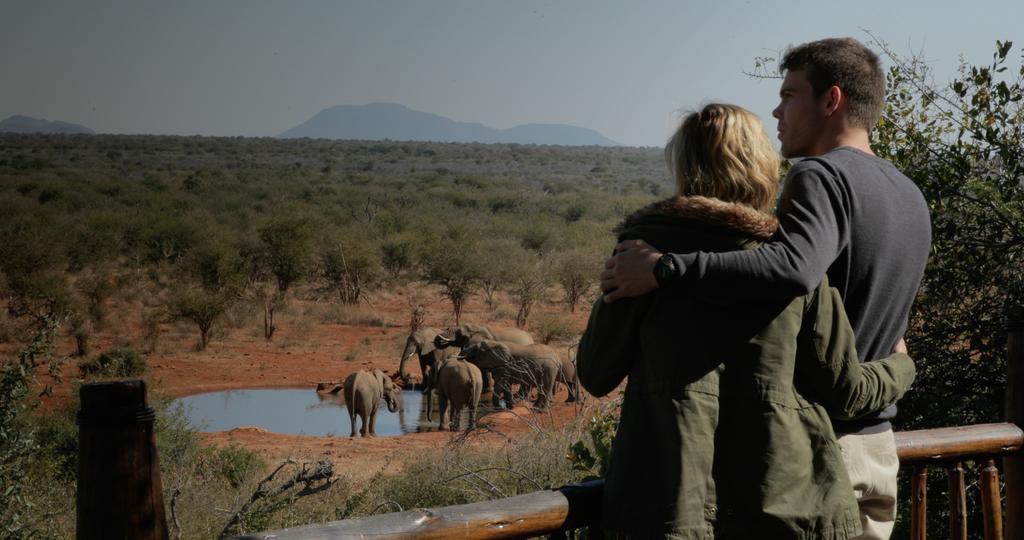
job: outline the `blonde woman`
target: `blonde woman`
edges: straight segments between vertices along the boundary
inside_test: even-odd
[[[895,402],[907,389],[916,375],[911,359],[901,352],[869,365],[858,363],[853,334],[838,294],[825,283],[806,296],[773,301],[726,301],[683,288],[658,289],[646,295],[609,304],[596,300],[578,352],[578,373],[583,386],[598,397],[610,393],[628,376],[619,425],[606,478],[602,526],[610,532],[631,537],[712,538],[852,538],[861,533],[858,509],[829,418],[850,418],[879,410]],[[755,248],[772,236],[778,224],[771,213],[778,187],[779,159],[757,116],[737,106],[711,104],[686,116],[666,147],[666,157],[676,181],[677,195],[647,206],[627,218],[616,230],[620,240],[642,239],[664,253],[715,252]]]

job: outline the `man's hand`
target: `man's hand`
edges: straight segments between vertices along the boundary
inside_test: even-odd
[[[893,353],[899,353],[908,354],[907,344],[902,336],[898,343],[893,347]]]
[[[604,294],[604,302],[609,303],[620,299],[639,296],[648,293],[658,287],[653,271],[655,264],[663,254],[642,240],[626,240],[618,244],[615,249],[615,254],[606,261],[604,270],[600,276],[601,287]]]

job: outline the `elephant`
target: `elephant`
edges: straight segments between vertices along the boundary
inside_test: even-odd
[[[423,380],[426,384],[428,367],[433,365],[444,357],[445,352],[435,346],[435,339],[441,332],[434,328],[423,327],[410,333],[407,339],[406,344],[400,359],[399,374],[403,383],[409,383],[409,376],[405,367],[407,359],[414,355],[418,356]]]
[[[365,371],[359,371],[348,376],[344,382],[344,397],[351,423],[351,437],[356,437],[356,417],[357,413],[362,419],[360,433],[363,437],[375,436],[375,420],[381,398],[385,400],[388,410],[393,413],[398,411],[401,405],[401,388],[393,383],[391,379],[381,370],[375,369],[371,372]]]
[[[570,350],[569,356],[560,359],[560,368],[556,379],[556,383],[561,383],[566,386],[568,395],[565,403],[573,403],[581,400],[580,392],[580,382],[576,370],[574,350]]]
[[[527,396],[534,387],[538,387],[538,395],[534,405],[537,409],[546,410],[549,406],[556,378],[561,368],[561,361],[555,350],[548,346],[539,344],[522,345],[490,340],[483,340],[465,348],[458,358],[465,358],[482,369],[491,369],[495,379],[492,403],[499,408],[501,399],[505,400],[507,406],[511,407],[514,402],[511,387],[513,383],[519,383],[522,394]]]
[[[579,392],[580,386],[575,364],[575,356],[571,350],[569,357],[560,358],[560,363],[559,370],[556,377],[554,391],[557,392],[558,384],[564,384],[568,393],[565,403],[574,403],[581,400]],[[521,387],[514,397],[517,401],[528,398],[526,387]]]
[[[482,377],[480,369],[472,363],[449,356],[431,369],[434,380],[432,386],[437,388],[439,405],[439,430],[444,430],[444,420],[445,412],[450,404],[449,419],[449,430],[457,431],[461,423],[461,413],[464,408],[469,408],[469,428],[475,427],[477,410],[482,388]],[[430,397],[428,394],[427,409],[431,407]]]
[[[464,324],[448,328],[435,339],[435,345],[440,346],[449,346],[453,345],[462,348],[470,344],[471,340],[477,342],[483,339],[526,345],[535,343],[532,337],[528,332],[520,329],[470,324]]]
[[[464,324],[447,328],[443,333],[439,333],[434,339],[435,347],[444,348],[451,346],[455,346],[461,349],[485,339],[525,345],[533,344],[534,340],[530,334],[523,330],[515,328],[498,327],[470,324]],[[483,381],[483,391],[487,392],[492,390],[491,374],[489,369],[482,369]]]

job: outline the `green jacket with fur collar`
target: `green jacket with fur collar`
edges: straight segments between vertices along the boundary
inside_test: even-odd
[[[578,351],[578,374],[585,389],[599,397],[610,393],[628,376],[604,492],[603,528],[634,537],[705,538],[844,539],[860,535],[858,509],[829,418],[852,418],[879,410],[899,399],[915,378],[915,366],[903,353],[865,364],[858,363],[853,334],[838,293],[824,282],[815,292],[789,300],[725,304],[680,287],[668,287],[640,297],[605,304],[596,300]],[[755,248],[776,230],[775,218],[744,206],[701,197],[675,197],[655,203],[630,216],[617,230],[621,239],[640,238],[665,252],[718,251]]]

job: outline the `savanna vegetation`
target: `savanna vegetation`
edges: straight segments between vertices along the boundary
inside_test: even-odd
[[[76,442],[73,406],[59,410],[36,408],[38,385],[56,380],[33,375],[49,366],[56,375],[68,361],[78,365],[72,385],[105,377],[146,376],[151,371],[145,360],[169,323],[191,327],[198,352],[229,330],[250,323],[267,342],[279,339],[277,318],[294,300],[337,307],[320,311],[350,324],[383,325],[372,304],[378,292],[400,286],[430,290],[414,300],[458,320],[467,299],[481,298],[498,319],[530,329],[543,342],[571,339],[577,330],[565,316],[596,295],[594,280],[601,261],[613,244],[609,231],[627,212],[671,191],[659,150],[492,145],[128,136],[26,136],[0,135],[0,263],[4,308],[0,321],[0,346],[21,360],[9,363],[10,398],[4,404],[6,430],[21,437],[3,445],[12,455],[0,467],[27,472],[3,476],[3,536],[66,536],[72,532]],[[242,448],[204,449],[180,412],[162,405],[157,429],[168,505],[173,499],[184,537],[203,537],[385,510],[376,499],[349,500],[360,486],[318,486],[317,503],[297,502],[286,492],[275,501],[246,502],[259,479],[275,467]],[[506,495],[574,476],[569,460],[535,464],[537,451],[525,467],[554,467],[561,473],[536,477],[507,462],[523,452],[510,447],[493,455],[515,479],[493,479]],[[133,328],[134,339],[114,349],[97,349],[95,336],[119,327]],[[436,502],[476,500],[461,479]],[[73,359],[47,356],[59,340],[74,342]],[[413,495],[387,494],[402,506],[415,503]],[[300,464],[284,468],[270,483],[281,483]],[[549,455],[563,456],[570,443],[558,438],[561,449]],[[541,302],[557,307],[537,314]],[[422,305],[409,305],[410,311],[422,314]]]
[[[238,312],[257,314],[261,339],[275,340],[275,316],[297,295],[345,306],[364,304],[378,291],[398,283],[428,283],[437,294],[423,301],[443,304],[457,321],[468,297],[478,298],[497,310],[498,297],[513,304],[506,318],[552,339],[571,337],[574,329],[557,316],[536,313],[537,302],[557,302],[569,314],[595,297],[597,268],[612,246],[611,227],[628,212],[672,191],[658,149],[132,136],[0,136],[0,285],[4,309],[0,317],[0,344],[6,353],[0,388],[0,537],[71,536],[76,453],[74,411],[37,408],[45,368],[58,374],[64,360],[51,354],[54,340],[72,339],[80,362],[80,380],[147,373],[144,353],[159,337],[161,323],[173,320],[193,327],[197,350],[217,339],[219,325],[239,324]],[[920,371],[914,388],[901,402],[897,430],[997,421],[1001,418],[1005,370],[1003,318],[1009,306],[1024,304],[1024,275],[1019,270],[1024,254],[1024,74],[1010,42],[999,42],[990,63],[962,66],[953,82],[938,84],[922,60],[889,53],[889,104],[873,136],[874,151],[901,167],[922,189],[933,213],[933,251],[906,339]],[[598,474],[614,429],[614,410],[601,410],[558,432],[536,429],[531,435],[483,453],[463,444],[408,460],[401,476],[380,475],[361,485],[305,471],[314,496],[297,498],[293,493],[245,506],[258,483],[277,467],[241,448],[203,448],[179,411],[162,406],[157,426],[167,502],[174,500],[184,537],[204,537],[391,511],[415,505],[452,504],[520,493]],[[90,337],[114,319],[142,328],[134,350],[94,350]],[[947,522],[940,505],[931,509],[930,532],[942,536]],[[304,474],[300,465],[290,465],[267,483],[279,486],[283,475]],[[945,500],[945,482],[932,481],[934,500]],[[970,529],[980,534],[977,508],[972,508]]]
[[[1024,274],[1020,271],[1024,253],[1024,54],[1014,54],[1011,42],[997,42],[991,61],[977,66],[963,63],[949,84],[936,84],[934,74],[922,57],[901,57],[882,44],[890,62],[886,111],[874,134],[875,153],[892,161],[920,187],[930,206],[933,230],[933,251],[912,314],[907,340],[919,372],[913,388],[901,401],[897,429],[912,429],[999,421],[1002,417],[1006,383],[1005,351],[1006,341],[1005,318],[1010,307],[1024,305]],[[930,511],[929,532],[942,536],[949,524],[943,507]],[[980,503],[977,497],[969,497],[971,537],[981,538]],[[932,481],[929,488],[936,500],[946,501],[946,482]],[[901,519],[896,535],[909,535],[909,519]],[[979,480],[975,476],[968,493],[976,492]],[[907,504],[902,517],[909,516]]]

